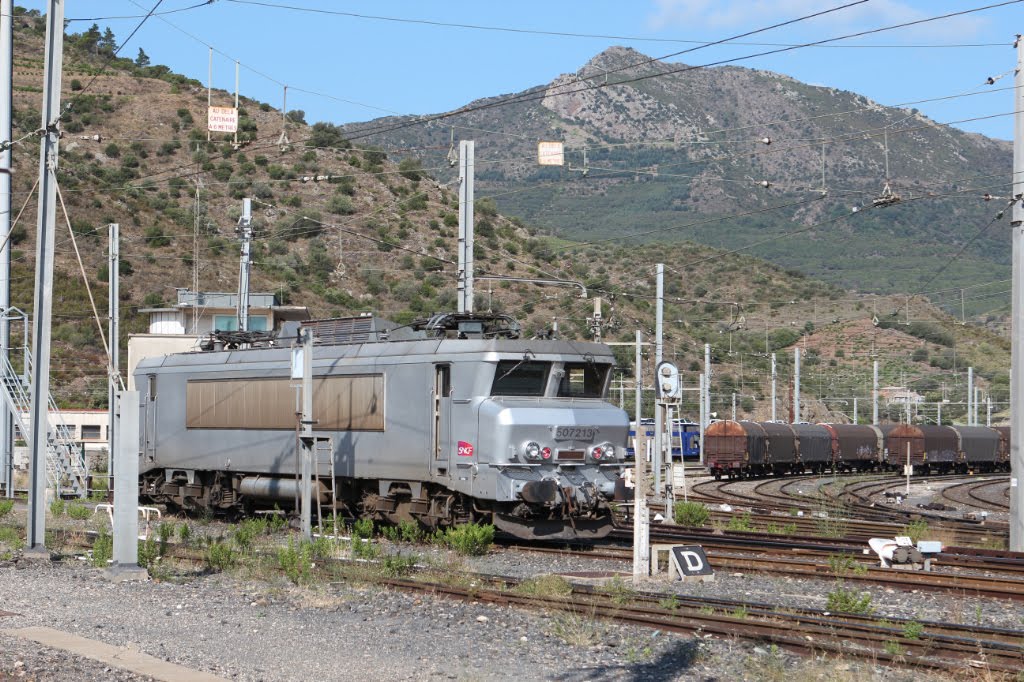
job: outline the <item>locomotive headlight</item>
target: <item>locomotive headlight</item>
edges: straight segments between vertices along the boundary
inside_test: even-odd
[[[616,450],[613,444],[606,442],[593,447],[590,450],[590,456],[595,461],[614,460],[616,455]]]
[[[524,444],[523,449],[525,456],[529,459],[533,460],[540,459],[541,455],[541,448],[538,443],[531,441]]]

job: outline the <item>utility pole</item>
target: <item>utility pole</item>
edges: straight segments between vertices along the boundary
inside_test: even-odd
[[[458,284],[458,313],[472,313],[474,308],[473,292],[474,208],[474,190],[475,156],[474,141],[460,141],[459,152],[460,183],[459,189]]]
[[[854,425],[858,424],[858,398],[854,396],[853,401],[853,417],[852,421]]]
[[[986,415],[986,426],[991,428],[992,412],[992,404],[991,397],[986,397],[986,404],[987,408]]]
[[[109,414],[108,431],[108,447],[107,468],[108,476],[113,476],[113,463],[117,445],[116,428],[118,410],[117,401],[119,385],[119,238],[119,224],[111,222],[108,226],[109,235],[108,296],[108,335],[110,346],[110,364],[108,370],[108,410]],[[108,490],[113,490],[113,485],[108,485]]]
[[[659,377],[654,376],[655,392],[655,437],[653,462],[655,499],[660,499],[662,495],[662,474],[664,441],[663,437],[664,425],[664,416],[663,411],[657,398]],[[658,368],[663,358],[663,312],[664,286],[664,265],[660,263],[656,265],[656,318],[655,341],[655,354],[654,367]]]
[[[873,404],[872,411],[872,424],[879,424],[878,400],[879,394],[878,371],[878,362],[876,359],[873,363],[873,379],[872,400]]]
[[[976,386],[974,390],[973,403],[973,425],[978,427],[979,421],[979,408],[980,388]]]
[[[56,207],[56,173],[58,161],[59,126],[64,20],[64,0],[50,0],[46,16],[45,83],[41,121],[43,132],[40,145],[39,178],[39,197],[37,215],[37,239],[32,346],[34,363],[32,370],[30,419],[31,429],[29,505],[27,519],[27,552],[45,554],[45,502],[48,429],[48,410],[53,284],[53,267]]]
[[[1011,407],[1011,433],[1024,434],[1024,342],[1024,246],[1024,206],[1020,197],[1024,194],[1024,40],[1018,33],[1015,44],[1017,54],[1014,90],[1015,130],[1013,152],[1012,194],[1015,199],[1012,208],[1011,226],[1012,238],[1012,269],[1011,380],[1010,385]],[[1011,440],[1011,462],[1009,531],[1011,551],[1024,551],[1024,502],[1019,482],[1024,473],[1024,438],[1019,436]]]
[[[234,100],[236,116],[239,108],[239,84],[240,86],[239,73],[240,65],[238,60],[236,60],[235,67],[235,102]],[[236,124],[235,128],[233,145],[235,149],[238,149],[239,145],[237,126]]]
[[[777,406],[776,383],[777,376],[776,359],[776,354],[772,352],[771,357],[771,421],[777,421],[777,414],[776,410]]]
[[[704,457],[705,434],[708,423],[708,419],[706,411],[706,405],[703,397],[706,390],[705,379],[704,374],[698,374],[699,422],[699,443],[702,461]]]
[[[794,417],[794,423],[799,423],[801,420],[800,395],[800,351],[799,347],[794,347],[794,391],[793,395]]]
[[[640,427],[640,423],[642,416],[642,332],[636,329],[635,336],[635,383],[634,387],[635,397],[635,404],[634,409],[637,435],[639,439]],[[639,458],[639,452],[634,455]]]
[[[208,113],[212,106],[212,82],[213,60],[213,46],[209,47],[208,60],[208,85],[207,92],[208,98]],[[208,125],[207,142],[211,141],[211,133],[210,128]]]
[[[973,417],[973,400],[974,396],[973,373],[973,367],[968,367],[967,400],[967,426],[974,426]]]
[[[0,239],[4,240],[0,251],[0,306],[3,312],[0,316],[0,353],[7,357],[10,349],[10,328],[7,311],[10,307],[10,239],[12,199],[11,188],[12,157],[10,145],[5,145],[0,151]],[[0,0],[0,141],[12,141],[13,87],[13,0]],[[0,464],[2,471],[0,478],[8,498],[13,497],[13,416],[5,405],[0,410]]]
[[[642,391],[642,331],[635,330],[635,430],[636,436],[634,442],[634,558],[633,573],[634,583],[639,584],[643,576],[648,576],[650,569],[649,520],[646,495],[646,439],[642,437],[641,415]]]
[[[711,397],[710,399],[712,371],[711,362],[710,344],[704,344],[704,388],[703,395],[704,401],[705,423],[705,430],[712,417],[711,410]]]
[[[937,404],[937,424],[942,426],[942,401],[940,400]]]
[[[300,494],[301,504],[300,514],[301,532],[307,539],[311,538],[312,478],[312,460],[315,450],[315,442],[313,438],[313,372],[312,368],[313,342],[312,329],[302,329],[302,373],[301,456],[300,468],[301,474],[301,490]]]
[[[236,230],[242,242],[240,262],[239,288],[237,313],[238,331],[243,332],[249,331],[249,305],[251,257],[250,250],[252,235],[251,198],[244,198],[243,203],[243,211],[237,225]]]
[[[732,391],[731,400],[731,420],[736,421],[737,414],[736,413],[736,393]]]

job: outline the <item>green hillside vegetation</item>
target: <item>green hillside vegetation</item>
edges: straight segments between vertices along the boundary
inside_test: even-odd
[[[809,85],[769,72],[736,67],[700,69],[614,86],[615,79],[632,79],[680,67],[659,62],[630,67],[648,58],[627,48],[610,48],[576,72],[529,91],[493,98],[499,102],[539,92],[547,97],[460,114],[443,121],[476,132],[478,191],[495,192],[500,209],[572,240],[637,235],[636,240],[693,241],[725,249],[748,248],[753,255],[840,286],[874,293],[917,292],[941,266],[943,276],[927,288],[931,291],[1009,277],[1008,233],[1004,228],[982,231],[1006,202],[983,202],[983,195],[1007,196],[1011,165],[1011,145],[937,124],[913,109],[884,108],[855,93]],[[368,136],[365,140],[384,145],[447,149],[448,127],[415,125]],[[537,140],[565,140],[567,167],[540,167],[535,164]],[[865,210],[884,188],[886,148],[889,154],[891,187],[904,201],[881,209]],[[1005,314],[1008,296],[967,304],[967,312],[982,319],[996,305]],[[381,123],[406,123],[412,117],[392,117],[345,127],[354,136]],[[423,159],[430,166],[441,165],[442,150]],[[607,69],[613,72],[612,86],[600,87]],[[970,247],[952,263],[946,263],[970,240]]]
[[[176,288],[191,286],[196,268],[201,291],[236,291],[239,246],[234,231],[245,196],[253,199],[255,237],[252,290],[275,292],[282,301],[308,306],[316,318],[371,312],[401,322],[454,308],[458,197],[448,179],[428,176],[431,160],[351,141],[341,128],[325,121],[308,125],[301,110],[282,114],[265,103],[241,98],[239,146],[226,134],[208,140],[204,124],[207,93],[198,82],[149,63],[142,50],[135,59],[116,59],[100,74],[113,43],[108,33],[96,27],[67,37],[63,100],[72,106],[63,122],[59,184],[90,288],[104,316],[107,291],[106,224],[121,224],[122,347],[128,334],[146,330],[148,318],[137,310],[173,302]],[[620,229],[604,227],[570,241],[542,206],[523,220],[502,215],[502,197],[478,190],[475,252],[477,273],[578,281],[588,289],[589,299],[578,298],[578,289],[505,282],[477,282],[476,308],[507,313],[522,321],[529,336],[557,324],[564,338],[592,339],[587,319],[600,296],[605,340],[632,341],[638,328],[650,339],[654,327],[655,262],[666,263],[665,354],[680,364],[688,387],[695,385],[705,342],[715,346],[715,410],[723,410],[736,390],[742,414],[763,415],[769,351],[780,353],[780,380],[788,377],[791,346],[820,344],[817,365],[832,370],[838,385],[805,388],[805,396],[846,394],[860,386],[871,360],[854,347],[829,353],[830,335],[856,337],[853,330],[899,308],[904,297],[866,297],[743,253],[730,254],[668,234],[636,246],[618,240],[624,231],[657,226],[629,208],[627,195],[605,205]],[[54,299],[54,391],[63,406],[103,407],[107,393],[103,351],[69,233],[60,215]],[[885,329],[887,362],[916,382],[954,382],[952,365],[944,360],[950,337],[956,338],[958,370],[973,361],[996,393],[1003,390],[1009,348],[1000,337],[956,322],[917,298],[912,318],[939,330],[924,337],[917,327]],[[14,234],[13,304],[31,311],[36,203],[31,193],[38,157],[34,137],[15,145],[15,211],[25,205]],[[22,12],[17,21],[15,82],[16,140],[38,128],[42,56],[42,19]],[[633,348],[619,346],[620,376],[632,375]],[[593,219],[565,203],[562,220],[586,226]],[[214,92],[214,104],[229,104],[228,93]],[[652,182],[639,185],[656,197],[660,185]],[[923,347],[927,358],[902,362]],[[283,124],[291,144],[278,144]]]

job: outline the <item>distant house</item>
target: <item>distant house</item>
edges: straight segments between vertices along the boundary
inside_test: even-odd
[[[902,405],[911,404],[920,404],[924,402],[924,396],[905,387],[889,386],[891,387],[884,387],[879,389],[879,396],[886,404],[898,404]]]
[[[134,390],[134,369],[142,358],[198,350],[199,343],[213,331],[238,331],[237,307],[238,297],[237,293],[194,292],[186,288],[178,288],[176,292],[178,302],[168,307],[140,309],[140,313],[149,313],[150,319],[148,333],[130,335],[128,341],[128,390]],[[309,310],[304,306],[281,305],[274,293],[249,293],[249,331],[277,331],[284,322],[294,320],[301,321],[309,319]]]

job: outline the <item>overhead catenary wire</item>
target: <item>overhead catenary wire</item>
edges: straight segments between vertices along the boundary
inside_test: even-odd
[[[679,43],[704,45],[706,41],[689,39],[599,34],[521,28],[436,21],[432,20],[362,14],[351,12],[306,7],[260,0],[226,0],[236,4],[249,5],[280,9],[379,21],[424,25],[443,28],[453,28],[544,36],[660,43]],[[825,47],[890,49],[911,48],[960,48],[1005,47],[1002,43],[948,43],[946,44],[883,44],[824,46]],[[756,46],[768,46],[777,47],[794,45],[789,43],[773,43],[727,40],[721,44]]]

